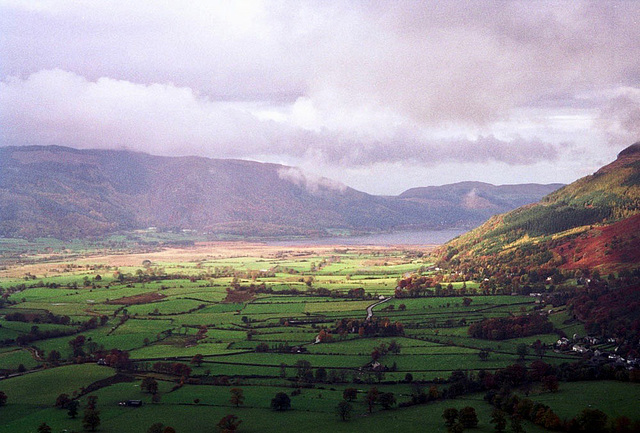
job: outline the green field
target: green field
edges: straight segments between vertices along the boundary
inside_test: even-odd
[[[414,252],[402,249],[333,248],[293,249],[259,246],[250,248],[225,245],[179,250],[172,254],[156,251],[106,256],[93,252],[83,255],[79,245],[56,259],[34,253],[27,264],[6,265],[0,278],[6,301],[0,307],[0,374],[13,376],[0,381],[0,390],[8,396],[7,405],[0,408],[0,432],[35,432],[39,423],[46,422],[56,431],[82,431],[81,417],[70,419],[64,410],[54,408],[55,397],[64,392],[86,405],[85,387],[116,374],[116,368],[95,364],[114,349],[127,351],[132,363],[125,373],[130,382],[100,384],[91,394],[98,396],[102,432],[144,432],[154,421],[174,426],[178,432],[213,432],[220,417],[233,412],[242,419],[241,432],[283,431],[343,432],[352,431],[446,431],[441,415],[444,408],[474,405],[480,417],[478,432],[491,432],[490,409],[480,393],[412,407],[385,410],[378,405],[368,414],[362,395],[373,386],[395,394],[398,403],[409,401],[416,385],[404,381],[408,374],[424,388],[458,370],[492,372],[518,362],[518,345],[530,346],[537,340],[552,345],[558,338],[555,332],[502,341],[476,340],[468,335],[468,325],[483,319],[537,313],[536,300],[527,296],[479,295],[478,282],[454,282],[452,296],[392,299],[373,308],[374,320],[388,318],[391,324],[400,322],[405,330],[396,336],[359,335],[357,330],[341,335],[333,331],[339,320],[365,321],[367,308],[382,296],[392,296],[399,278],[420,272],[429,277],[447,278],[430,269],[431,263]],[[613,416],[623,414],[634,417],[631,408],[637,406],[638,384],[606,382],[606,392],[599,392],[600,382],[562,384],[558,393],[531,394],[533,399],[549,405],[563,417],[570,417],[589,405],[595,405]],[[360,389],[350,422],[340,421],[334,411],[346,386]],[[280,413],[268,409],[276,392],[291,393],[300,387],[300,394],[292,396],[292,410]],[[156,362],[182,362],[192,369],[189,379],[156,370]],[[559,330],[580,332],[580,324],[571,322],[562,310],[549,318]],[[158,379],[160,401],[152,403],[150,394],[142,392],[139,384],[144,376]],[[552,365],[575,361],[578,357],[546,351],[540,359]],[[372,352],[383,345],[399,348],[378,358],[382,371],[371,370]],[[245,403],[237,408],[228,403],[230,386],[243,388]],[[142,408],[118,407],[119,400],[144,400]],[[300,361],[307,361],[311,374],[304,380],[299,375]],[[85,337],[79,352],[68,343],[79,336]],[[316,338],[323,329],[332,336],[316,345]],[[190,363],[195,354],[203,355],[201,366]],[[530,349],[524,363],[539,359]],[[61,358],[54,363],[47,357],[56,350]],[[479,352],[488,349],[489,357],[481,361]],[[526,431],[543,431],[529,423]],[[362,289],[358,295],[348,294],[352,289]],[[23,313],[23,319],[15,320],[15,313]]]

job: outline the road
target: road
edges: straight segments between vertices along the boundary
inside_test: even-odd
[[[393,298],[389,297],[370,305],[366,308],[367,314],[366,321],[370,320],[372,316],[373,318],[373,308],[376,306],[388,301],[392,299]]]

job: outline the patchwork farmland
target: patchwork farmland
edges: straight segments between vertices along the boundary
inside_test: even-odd
[[[542,306],[535,296],[483,293],[478,283],[441,272],[420,249],[365,247],[276,247],[236,243],[223,243],[139,252],[28,253],[1,269],[2,307],[0,311],[0,389],[7,397],[6,405],[0,409],[0,432],[35,432],[44,421],[55,431],[82,431],[82,412],[96,396],[100,415],[99,432],[143,432],[157,422],[181,432],[212,432],[223,417],[232,414],[242,421],[241,432],[332,431],[446,431],[442,415],[444,408],[474,406],[479,418],[478,431],[494,431],[490,421],[493,408],[479,391],[454,394],[455,377],[462,374],[470,383],[516,365],[527,366],[536,361],[555,368],[577,361],[576,355],[551,350],[563,328],[579,332],[581,324],[570,321],[565,308],[543,307],[556,328],[549,332],[502,340],[471,338],[469,325],[492,319],[541,314]],[[430,279],[424,292],[404,297],[396,291],[399,281],[411,277]],[[536,383],[525,391],[554,407],[555,401]],[[79,416],[70,416],[66,405],[55,403],[62,394],[79,403]],[[609,405],[610,416],[635,416],[632,406]],[[273,400],[283,393],[289,400],[290,410],[277,410]],[[615,383],[625,393],[638,395],[636,383]],[[335,412],[348,399],[349,414],[346,418]],[[372,388],[385,397],[368,403]],[[384,299],[373,310],[373,317],[367,320],[367,307]],[[524,420],[527,431],[543,431],[540,427]],[[346,389],[356,389],[353,398],[346,399]],[[232,399],[232,389],[240,390],[241,398]]]

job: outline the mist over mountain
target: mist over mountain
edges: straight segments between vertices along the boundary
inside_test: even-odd
[[[302,235],[324,235],[336,230],[355,232],[408,229],[472,228],[493,215],[536,200],[561,186],[531,184],[498,186],[477,182],[411,189],[398,196],[376,196],[361,192],[329,179],[310,176],[294,167],[240,160],[197,157],[164,157],[123,150],[81,150],[57,146],[0,147],[0,235],[7,237],[27,237],[48,236],[67,238],[102,235],[119,231],[153,227],[160,229],[188,229],[211,233],[254,236]]]

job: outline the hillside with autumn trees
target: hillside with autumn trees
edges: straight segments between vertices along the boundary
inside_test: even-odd
[[[587,268],[605,271],[635,268],[640,261],[640,141],[621,151],[616,160],[591,175],[585,177],[546,196],[538,203],[521,207],[510,212],[493,217],[481,226],[451,241],[438,251],[439,262],[445,266],[504,268],[514,267],[538,270],[543,273],[553,269],[572,270]]]

